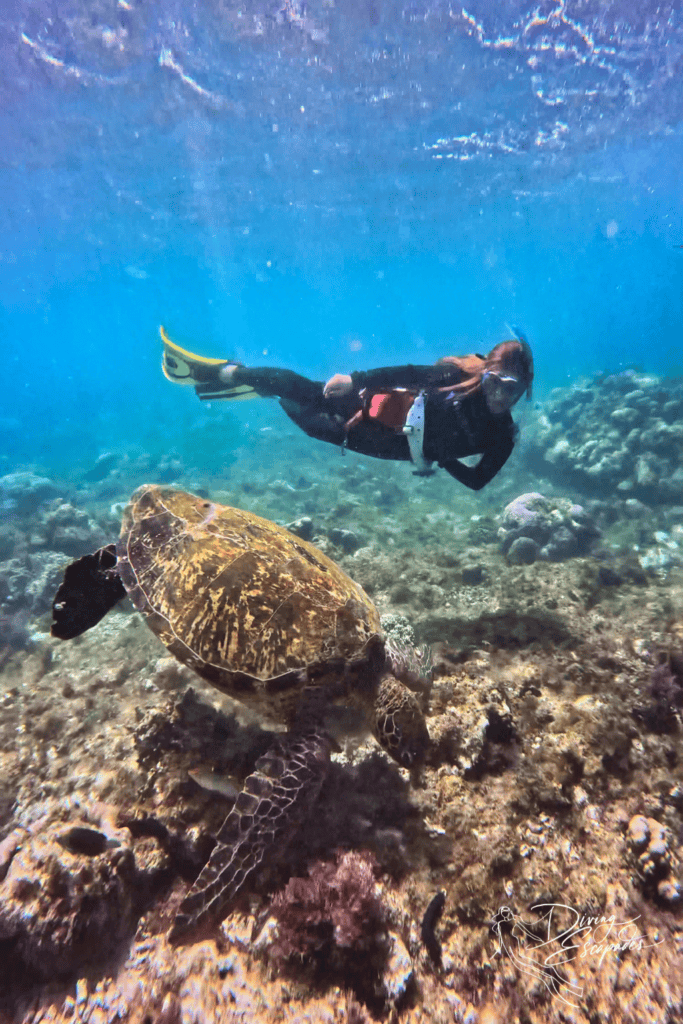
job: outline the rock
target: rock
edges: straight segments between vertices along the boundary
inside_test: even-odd
[[[462,575],[462,582],[466,585],[476,586],[482,583],[486,578],[486,573],[484,568],[480,565],[463,566]]]
[[[173,483],[183,476],[184,467],[180,458],[171,453],[159,462],[155,469],[155,478],[158,483]]]
[[[81,966],[108,956],[133,929],[136,918],[136,867],[128,833],[123,830],[110,843],[106,833],[101,844],[90,844],[91,853],[73,852],[74,844],[64,840],[76,828],[91,833],[95,831],[88,820],[66,823],[59,821],[59,810],[55,811],[30,826],[8,855],[9,860],[0,889],[0,938],[3,944],[3,961],[0,972],[6,984],[17,971],[37,980],[64,977]]]
[[[683,897],[683,888],[678,880],[670,878],[666,878],[657,883],[657,893],[661,901],[672,904],[680,904]]]
[[[679,506],[671,506],[664,510],[665,521],[669,529],[678,533],[683,534],[683,506],[677,505]]]
[[[18,522],[12,522],[12,514],[8,515],[6,510],[4,513],[5,522],[0,524],[0,562],[7,560],[15,556],[25,545],[25,538],[19,527]],[[13,517],[18,520],[18,517]]]
[[[628,834],[629,840],[634,849],[639,853],[646,845],[650,836],[650,826],[647,818],[642,815],[636,815],[631,820],[628,827]]]
[[[549,543],[543,546],[539,553],[539,557],[548,561],[561,561],[579,554],[579,543],[577,533],[568,528],[565,524],[555,530]]]
[[[639,553],[638,559],[643,569],[648,570],[668,570],[673,566],[683,565],[683,553],[677,541],[673,541],[667,534],[657,531],[654,538],[657,544],[649,547]]]
[[[363,546],[363,542],[351,531],[345,529],[333,528],[328,533],[329,540],[335,545],[343,550],[346,554],[351,554]]]
[[[34,645],[35,641],[28,627],[28,612],[24,609],[11,609],[7,610],[0,605],[0,668],[4,659],[10,652],[30,650]]]
[[[548,561],[560,561],[590,552],[594,542],[600,537],[601,533],[594,520],[582,506],[562,498],[547,498],[536,491],[519,496],[507,505],[502,515],[502,525],[498,532],[502,550],[514,564],[531,564],[538,558]]]
[[[642,502],[635,498],[629,498],[624,503],[624,512],[627,517],[631,519],[637,519],[642,518],[650,513],[649,508]]]
[[[291,532],[303,539],[307,541],[311,541],[314,533],[314,525],[313,521],[310,517],[304,516],[288,524],[286,528]]]
[[[194,673],[185,666],[181,664],[173,657],[161,657],[156,660],[152,680],[155,686],[162,690],[175,691],[190,684],[194,678]]]
[[[19,558],[10,559],[0,564],[0,610],[11,614],[23,610],[35,616],[50,610],[56,589],[62,581],[64,570],[70,558],[64,553],[48,550],[28,553]]]
[[[387,937],[389,948],[385,967],[381,982],[385,997],[390,1005],[394,1004],[404,995],[413,976],[414,968],[408,950],[399,935],[394,932],[388,932]]]
[[[518,537],[512,542],[507,553],[509,561],[513,564],[524,565],[534,564],[539,555],[540,549],[538,544],[529,537]]]
[[[112,470],[118,466],[122,458],[116,452],[105,452],[100,454],[92,467],[82,474],[82,479],[87,482],[98,482],[106,478]]]

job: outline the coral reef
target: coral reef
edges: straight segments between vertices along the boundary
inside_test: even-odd
[[[28,613],[22,609],[15,611],[0,611],[0,670],[15,651],[28,650],[30,644],[30,632],[28,626]]]
[[[671,381],[630,371],[617,374],[597,376],[570,389],[554,389],[533,430],[525,438],[527,463],[533,471],[565,487],[568,483],[589,493],[626,495],[656,504],[668,502],[680,503],[683,495],[683,385],[678,381]]]
[[[398,567],[366,552],[361,563],[377,581],[379,601],[406,635],[409,623],[418,642],[430,629],[449,639],[435,663],[430,728],[435,743],[422,781],[412,784],[360,739],[337,756],[315,811],[295,846],[251,891],[259,919],[232,913],[212,941],[170,950],[163,935],[230,802],[198,785],[187,772],[203,763],[244,776],[270,739],[254,724],[237,728],[235,704],[201,687],[186,668],[172,673],[160,644],[131,615],[115,612],[73,647],[37,639],[35,653],[5,666],[7,700],[0,705],[0,743],[13,799],[3,811],[7,835],[40,820],[46,786],[59,807],[77,788],[81,809],[54,819],[49,846],[59,863],[81,866],[129,849],[139,872],[145,871],[145,853],[166,872],[120,965],[100,967],[73,958],[70,978],[12,997],[12,1020],[152,1020],[238,1020],[240,1015],[263,1021],[385,1019],[390,1011],[398,1021],[562,1021],[573,988],[580,992],[573,1018],[587,1024],[597,1011],[614,1022],[667,1021],[683,999],[676,925],[682,821],[680,731],[654,733],[630,713],[634,703],[648,702],[655,673],[678,677],[679,657],[659,652],[682,650],[683,630],[675,617],[664,628],[663,605],[680,606],[683,584],[675,575],[601,585],[598,563],[577,557],[559,565],[508,566],[494,545],[480,549],[493,583],[480,584],[451,612],[449,634],[441,608],[398,611],[386,597]],[[516,966],[513,938],[537,903],[563,904],[584,915],[637,921],[643,948],[624,959],[599,949],[606,925],[563,968],[561,986],[554,992]],[[358,900],[356,922],[367,913],[371,928],[348,930],[349,947],[335,942],[334,893],[342,858],[367,858],[370,849],[379,867],[370,872],[379,914]],[[306,897],[282,933],[305,957],[287,957],[287,979],[272,979],[277,946],[274,902],[291,900],[316,876],[322,885],[318,904]],[[421,922],[436,889],[447,893],[439,926],[440,966],[424,945]],[[126,840],[100,852],[103,817],[83,812],[100,800],[119,806],[113,823]],[[553,600],[557,639],[528,626]],[[501,907],[510,908],[512,931],[499,939],[491,924]],[[461,588],[459,565],[433,566]],[[492,613],[492,597],[510,610]]]
[[[683,886],[677,877],[680,873],[680,863],[672,856],[670,832],[656,820],[637,814],[630,821],[628,827],[628,840],[633,852],[637,858],[637,870],[646,892],[653,893],[662,903],[677,905],[683,901]]]
[[[632,710],[634,717],[643,723],[650,731],[662,734],[679,732],[681,725],[680,716],[683,709],[683,655],[678,654],[668,657],[652,671],[649,693],[652,700],[645,704],[635,704]]]
[[[155,893],[155,878],[164,875],[164,854],[157,852],[153,869],[150,860],[150,850],[133,852],[130,835],[114,825],[115,810],[90,802],[84,807],[48,801],[41,818],[16,827],[3,842],[0,864],[0,939],[4,951],[0,968],[0,987],[6,992],[15,988],[17,979],[24,985],[69,975],[86,964],[106,960],[126,937],[132,937],[139,912]]]
[[[65,565],[69,559],[92,551],[104,543],[106,535],[104,527],[86,512],[59,498],[52,498],[58,488],[48,480],[29,473],[19,473],[0,479],[0,486],[10,479],[7,492],[19,496],[11,499],[16,506],[0,537],[0,552],[4,557],[0,562],[0,610],[23,610],[35,616],[48,611]]]
[[[59,492],[58,488],[49,478],[40,476],[29,470],[12,472],[0,478],[0,502],[5,513],[16,513],[20,515],[34,511],[37,507],[45,501],[55,497]]]
[[[332,950],[351,950],[354,956],[363,951],[367,952],[376,942],[385,920],[380,891],[375,879],[377,863],[371,855],[353,851],[337,851],[334,862],[317,861],[309,866],[307,878],[291,878],[283,890],[275,894],[270,909],[277,923],[277,927],[268,947],[269,956],[275,961],[283,961],[296,957],[319,955],[329,971]]]
[[[44,514],[40,516],[40,523],[37,537],[34,532],[33,542],[35,546],[42,546],[52,551],[56,551],[75,558],[94,550],[106,542],[104,532],[101,526],[93,521],[86,511],[74,507],[71,503],[58,500],[46,507]]]
[[[125,1021],[129,1024],[177,1024],[189,1020],[202,1024],[237,1024],[247,1021],[268,1024],[299,1024],[303,1020],[312,1024],[370,1024],[374,1020],[349,991],[336,987],[324,994],[303,994],[292,981],[268,978],[250,950],[254,919],[232,921],[231,931],[221,937],[222,948],[209,941],[182,948],[171,947],[158,932],[158,921],[152,920],[144,926],[123,961],[104,976],[84,975],[65,993],[44,995],[18,1006],[11,1019],[15,1021],[84,1022],[103,1024]],[[9,1024],[11,1017],[3,1015],[0,995],[0,1021]]]
[[[408,468],[330,456],[292,434],[245,432],[230,468],[214,479],[200,464],[209,428],[164,461],[141,452],[106,453],[72,486],[27,469],[0,492],[8,514],[0,529],[0,602],[7,639],[0,662],[0,1024],[199,1022],[455,1024],[671,1023],[683,1016],[681,953],[683,797],[683,618],[683,520],[676,384],[630,374],[553,394],[501,475],[480,495],[469,495],[443,476],[413,482]],[[165,938],[175,911],[208,855],[235,791],[274,737],[252,713],[210,689],[174,660],[124,604],[71,646],[48,639],[44,617],[54,578],[77,545],[111,538],[121,517],[117,502],[158,471],[186,486],[288,524],[326,549],[373,596],[387,634],[406,652],[433,647],[431,671],[418,688],[429,697],[430,754],[425,768],[412,774],[391,764],[353,716],[339,714],[338,750],[318,800],[295,843],[255,878],[244,899],[206,941],[174,948]],[[536,537],[506,518],[505,507],[531,492],[542,495],[551,534]],[[532,562],[509,552],[520,539],[538,546]],[[561,972],[545,971],[548,949],[565,950]],[[562,561],[538,556],[554,536]],[[573,536],[557,545],[558,522]],[[362,546],[344,540],[335,530],[351,532]]]

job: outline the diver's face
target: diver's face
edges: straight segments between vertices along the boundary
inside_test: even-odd
[[[487,406],[492,415],[500,415],[510,410],[516,403],[525,391],[525,386],[517,377],[494,371],[487,371],[482,378],[482,388]]]

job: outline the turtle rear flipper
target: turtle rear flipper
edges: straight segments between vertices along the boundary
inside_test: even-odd
[[[246,779],[245,785],[218,834],[215,848],[188,895],[182,901],[169,935],[171,942],[191,939],[193,934],[223,917],[227,906],[241,889],[249,875],[278,848],[280,853],[308,814],[319,793],[328,769],[331,741],[323,731],[315,729],[302,734],[293,735],[276,745],[257,761],[255,772]]]
[[[50,635],[63,640],[75,638],[94,626],[127,594],[116,568],[117,561],[116,544],[110,544],[73,562],[66,568],[63,581],[57,591],[52,605],[53,617]]]

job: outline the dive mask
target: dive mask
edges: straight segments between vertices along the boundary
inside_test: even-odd
[[[526,385],[517,376],[509,375],[493,370],[488,370],[482,376],[482,384],[487,402],[492,412],[500,412],[508,410],[519,400],[526,390]]]

